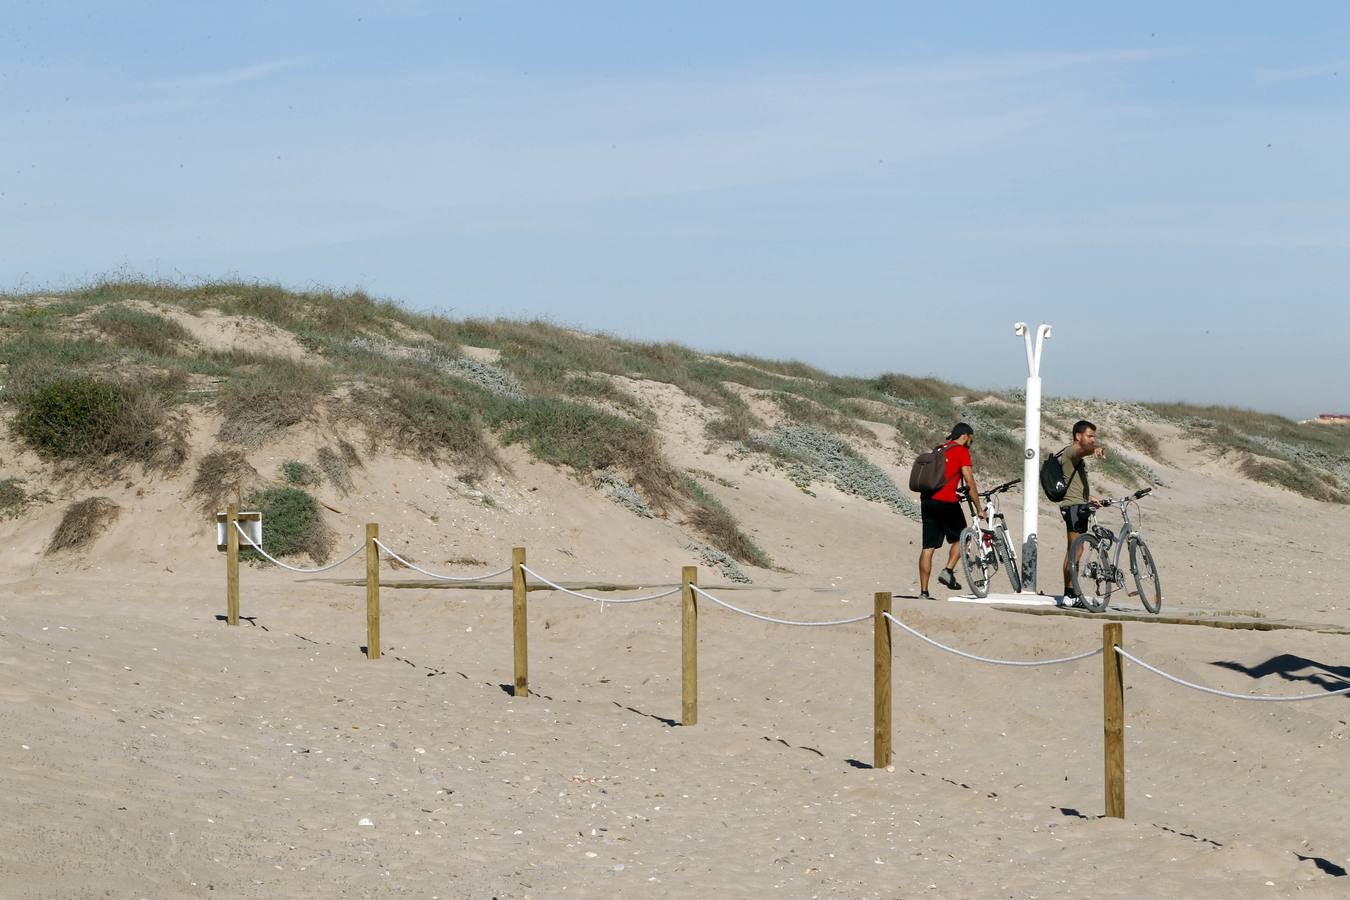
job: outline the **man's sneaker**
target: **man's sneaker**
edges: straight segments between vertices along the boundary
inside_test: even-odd
[[[919,599],[928,600],[933,599],[931,595],[928,591],[921,591],[919,595]]]
[[[1071,588],[1066,588],[1064,594],[1064,606],[1074,608],[1086,608],[1086,605],[1081,597]]]
[[[954,591],[960,591],[963,587],[956,579],[954,572],[949,569],[943,569],[938,577],[938,582]]]

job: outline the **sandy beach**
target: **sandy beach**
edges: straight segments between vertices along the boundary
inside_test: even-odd
[[[185,506],[180,481],[111,494],[127,510],[89,554],[41,556],[56,510],[5,525],[0,640],[5,895],[20,897],[145,896],[390,896],[457,897],[668,896],[915,897],[1339,895],[1350,852],[1344,833],[1346,700],[1250,704],[1187,691],[1126,663],[1126,818],[1103,819],[1102,659],[1033,669],[981,665],[946,653],[894,629],[894,766],[872,769],[872,624],[793,629],[701,604],[698,725],[680,727],[680,598],[603,605],[550,591],[529,593],[529,698],[513,698],[510,591],[394,587],[416,573],[383,568],[381,660],[366,660],[361,558],[320,577],[244,565],[241,626],[226,626],[224,561],[199,513]],[[937,640],[978,655],[1011,659],[1055,658],[1101,646],[1103,625],[1089,616],[1033,616],[982,605],[916,599],[917,523],[824,486],[811,498],[782,478],[698,445],[671,443],[672,455],[736,485],[722,490],[782,570],[753,572],[755,584],[735,591],[706,566],[700,583],[739,607],[783,619],[832,620],[871,613],[874,592],[893,591],[896,617]],[[331,497],[341,553],[375,520],[386,542],[426,567],[466,556],[500,569],[514,545],[527,548],[530,567],[551,579],[643,585],[628,598],[675,584],[688,558],[673,521],[637,518],[566,475],[508,449],[511,473],[486,486],[492,507],[454,493],[452,473],[393,458],[371,461],[354,496]],[[1145,526],[1165,581],[1165,613],[1344,627],[1347,511],[1247,481],[1159,426],[1169,448],[1165,482],[1147,501]],[[1294,695],[1342,687],[1348,637],[1298,627],[1261,631],[1126,621],[1125,647],[1176,676],[1237,693]],[[662,428],[677,434],[698,411],[672,394]],[[1052,509],[1041,504],[1046,554],[1063,552]],[[259,453],[259,469],[303,450],[287,443]]]

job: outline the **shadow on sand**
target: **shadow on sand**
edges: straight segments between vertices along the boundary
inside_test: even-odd
[[[1258,665],[1250,667],[1234,661],[1214,661],[1212,665],[1242,673],[1254,679],[1258,679],[1274,675],[1286,681],[1306,683],[1331,691],[1350,688],[1350,667],[1330,665],[1293,654],[1279,654]]]

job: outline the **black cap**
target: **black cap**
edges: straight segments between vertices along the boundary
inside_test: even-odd
[[[959,422],[953,428],[947,440],[956,440],[963,436],[974,434],[974,429],[968,424],[964,422]]]

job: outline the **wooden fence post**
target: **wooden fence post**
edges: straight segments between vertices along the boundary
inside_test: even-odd
[[[366,528],[366,577],[367,611],[367,658],[371,660],[379,659],[381,655],[380,642],[380,596],[379,549],[375,542],[379,534],[379,527],[377,523],[367,523]]]
[[[1123,659],[1114,649],[1122,645],[1122,623],[1104,623],[1103,630],[1104,698],[1105,817],[1125,818],[1124,749],[1123,731],[1124,727]]]
[[[227,565],[227,624],[236,627],[239,623],[239,534],[237,529],[238,515],[238,506],[230,503],[227,507],[226,520]]]
[[[698,716],[698,685],[697,662],[698,639],[697,630],[698,608],[693,586],[697,585],[697,566],[684,566],[682,571],[682,693],[681,724],[687,726],[696,725]]]
[[[879,592],[874,595],[875,609],[874,644],[874,768],[885,768],[891,764],[892,752],[892,649],[890,623],[885,616],[891,612],[892,596],[891,592]]]
[[[513,637],[514,655],[514,682],[513,695],[518,698],[528,697],[527,605],[527,590],[524,567],[526,563],[526,550],[518,547],[512,550]]]

